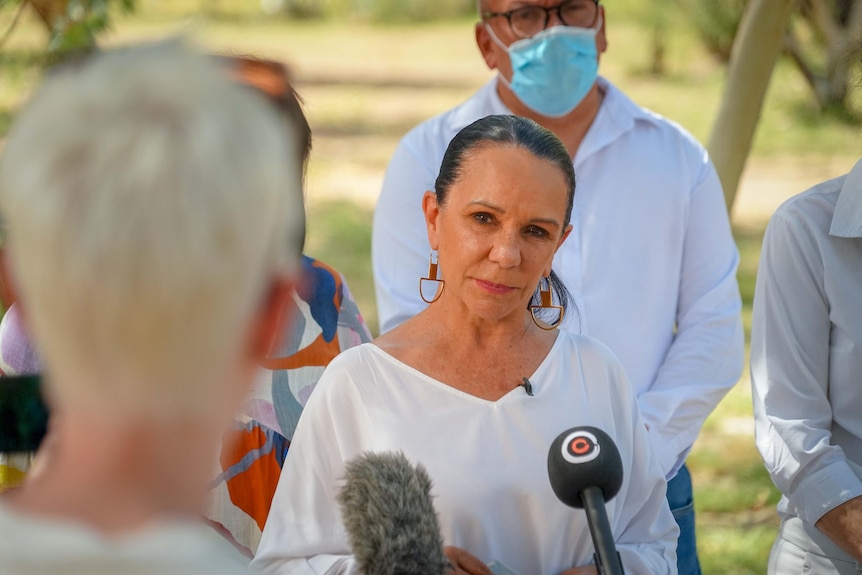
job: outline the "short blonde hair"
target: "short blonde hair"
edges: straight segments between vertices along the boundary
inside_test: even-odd
[[[48,388],[60,403],[108,403],[113,407],[179,412],[207,404],[207,397],[223,392],[212,381],[237,358],[253,316],[276,276],[296,273],[301,249],[304,219],[300,164],[284,160],[297,157],[289,133],[273,108],[262,97],[230,81],[222,67],[177,41],[114,50],[94,56],[84,64],[50,75],[15,122],[0,162],[0,211],[6,221],[9,253],[28,321],[52,385]]]

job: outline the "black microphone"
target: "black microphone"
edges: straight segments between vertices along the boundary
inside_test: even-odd
[[[595,550],[595,562],[599,575],[624,575],[622,563],[614,542],[605,504],[619,492],[623,478],[623,467],[618,449],[611,438],[603,431],[593,427],[585,426],[570,429],[559,435],[550,446],[548,457],[548,474],[553,491],[562,502],[571,507],[585,509],[589,527]]]
[[[356,561],[365,575],[445,575],[450,565],[445,555],[437,516],[430,494],[432,483],[423,466],[414,467],[402,453],[369,453],[358,456],[346,464],[345,484],[337,496],[345,526]]]

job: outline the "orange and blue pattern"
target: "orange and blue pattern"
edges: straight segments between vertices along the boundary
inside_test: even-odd
[[[342,276],[334,269],[312,258],[303,257],[304,280],[294,293],[291,327],[285,332],[273,358],[266,360],[253,390],[223,448],[220,459],[218,475],[214,481],[208,518],[220,532],[231,539],[238,548],[250,556],[256,551],[294,431],[302,410],[327,364],[343,350],[371,340],[371,336]]]

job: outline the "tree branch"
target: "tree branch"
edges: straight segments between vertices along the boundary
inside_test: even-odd
[[[822,34],[826,44],[828,45],[830,40],[839,36],[843,36],[843,30],[836,23],[829,5],[829,0],[809,0],[811,7],[811,20],[815,27]]]
[[[818,82],[819,76],[814,71],[811,66],[804,58],[800,44],[796,36],[791,27],[789,27],[784,36],[783,45],[784,52],[792,59],[810,87],[819,106],[823,107],[818,90]]]
[[[851,42],[857,45],[862,44],[862,2],[858,1],[854,2],[847,20],[847,27],[850,36]]]

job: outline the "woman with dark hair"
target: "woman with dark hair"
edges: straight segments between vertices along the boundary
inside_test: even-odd
[[[428,277],[418,280],[421,297],[431,303],[425,311],[374,341],[346,351],[329,365],[302,415],[253,566],[269,573],[354,573],[357,568],[335,499],[348,461],[363,452],[402,451],[429,471],[447,554],[455,573],[490,574],[487,564],[500,563],[523,575],[594,574],[593,548],[584,514],[557,501],[547,478],[547,449],[559,433],[578,424],[603,428],[618,444],[625,472],[621,492],[608,505],[612,531],[628,574],[674,573],[677,528],[665,499],[665,481],[648,444],[647,433],[621,365],[608,349],[592,339],[555,330],[566,314],[568,295],[551,270],[554,254],[572,231],[570,221],[575,182],[571,160],[563,144],[552,133],[529,120],[512,116],[489,116],[466,127],[450,142],[433,192],[426,192],[423,205],[432,255]]]

